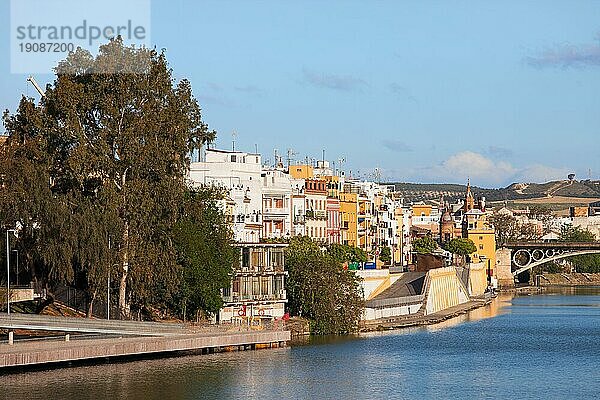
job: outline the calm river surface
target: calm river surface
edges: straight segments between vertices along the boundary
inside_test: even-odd
[[[0,398],[13,399],[200,399],[204,398],[311,399],[368,399],[405,398],[500,399],[596,398],[600,397],[600,288],[566,289],[560,293],[531,296],[499,298],[491,305],[464,316],[433,327],[365,335],[351,338],[326,338],[282,349],[220,354],[65,369],[4,376],[0,376]]]

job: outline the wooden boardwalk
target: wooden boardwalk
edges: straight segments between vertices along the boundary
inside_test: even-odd
[[[40,319],[33,321],[16,318],[9,323],[7,319],[0,318],[0,325],[13,328],[34,325],[50,330],[69,332],[119,333],[124,336],[88,339],[64,340],[69,336],[63,336],[63,340],[41,340],[15,341],[13,345],[5,341],[0,344],[0,372],[31,367],[51,368],[69,363],[86,362],[104,362],[111,359],[146,358],[161,356],[172,356],[191,353],[206,353],[286,346],[291,336],[289,331],[279,330],[255,330],[208,332],[203,333],[185,329],[179,324],[140,323],[117,321],[95,321],[67,318],[59,318],[45,321],[49,323],[45,326]],[[60,324],[63,329],[56,329]]]

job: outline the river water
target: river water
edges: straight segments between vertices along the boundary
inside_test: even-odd
[[[499,297],[491,305],[435,326],[341,338],[321,338],[281,349],[241,352],[82,367],[0,376],[0,398],[13,399],[200,399],[204,398],[311,399],[376,399],[399,398],[505,399],[600,398],[600,288],[569,288],[555,293],[517,297]]]

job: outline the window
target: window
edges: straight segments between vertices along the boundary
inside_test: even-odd
[[[278,267],[282,267],[283,265],[283,251],[279,250],[273,250],[271,253],[271,266],[275,268]]]
[[[240,294],[243,296],[246,296],[251,295],[251,282],[250,277],[242,277],[242,289]]]
[[[236,155],[231,155],[231,162],[236,162]]]
[[[260,294],[260,277],[253,277],[252,280],[252,294],[255,296]]]
[[[277,294],[284,288],[283,283],[283,276],[279,275],[274,277],[274,293]]]
[[[484,245],[482,244],[480,244],[479,247],[480,250],[483,250],[484,249]]]
[[[271,279],[269,278],[271,277],[261,277],[261,294],[264,295],[268,295],[272,294],[270,290],[270,286],[269,284]]]
[[[250,264],[250,249],[246,247],[244,247],[242,251],[242,268],[249,268]]]
[[[264,266],[264,254],[262,250],[256,250],[252,251],[252,262],[251,266],[256,268],[262,266]]]

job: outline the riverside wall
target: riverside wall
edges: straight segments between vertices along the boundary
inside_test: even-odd
[[[469,293],[467,289],[460,280],[454,267],[446,267],[430,270],[427,275],[425,286],[425,294],[424,315],[430,315],[461,304],[469,302]]]

